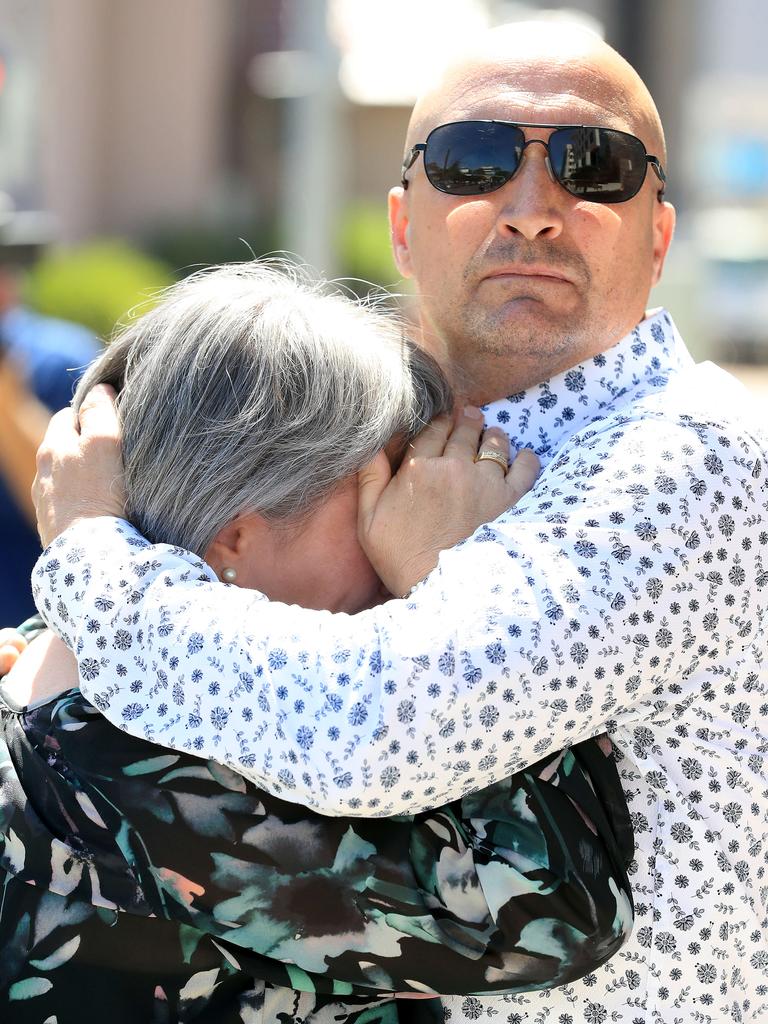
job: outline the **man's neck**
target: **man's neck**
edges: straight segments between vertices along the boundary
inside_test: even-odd
[[[559,375],[579,366],[614,347],[636,327],[635,322],[628,327],[624,325],[590,345],[574,351],[547,353],[532,353],[526,356],[484,355],[482,364],[474,375],[471,369],[457,363],[447,354],[448,348],[442,339],[436,340],[433,334],[425,345],[438,361],[448,376],[458,400],[480,406],[485,405],[514,394],[519,394],[548,381]]]

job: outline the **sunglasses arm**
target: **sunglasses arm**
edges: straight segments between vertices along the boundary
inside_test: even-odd
[[[657,156],[647,155],[646,158],[648,164],[650,164],[654,171],[662,186],[657,195],[658,201],[663,202],[665,192],[666,182],[667,181],[665,172]]]
[[[409,183],[405,177],[406,172],[413,166],[420,152],[426,151],[426,144],[416,144],[409,152],[404,159],[401,170],[401,184],[404,190],[407,190]]]

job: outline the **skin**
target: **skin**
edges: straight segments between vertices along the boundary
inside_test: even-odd
[[[310,608],[353,613],[379,603],[385,595],[380,580],[359,543],[356,529],[358,497],[356,477],[343,482],[333,495],[299,526],[276,527],[258,515],[243,516],[220,532],[205,557],[221,578],[225,567],[236,571],[236,585],[266,593],[274,600]]]
[[[548,176],[543,145],[528,146],[517,174],[499,190],[483,196],[452,197],[435,190],[425,178],[422,155],[407,173],[409,189],[395,188],[390,192],[390,219],[393,250],[400,273],[416,281],[424,342],[455,377],[458,388],[478,405],[525,389],[612,347],[643,318],[650,289],[659,279],[675,223],[672,205],[657,200],[661,184],[650,169],[638,195],[623,204],[600,204],[573,197]],[[640,136],[649,152],[666,161],[662,130],[652,99],[634,70],[613,50],[591,33],[530,23],[487,32],[470,55],[447,69],[438,82],[416,104],[407,134],[406,152],[438,125],[455,120],[487,119],[558,124],[600,124]],[[526,139],[547,140],[548,129],[526,129]]]
[[[4,628],[0,630],[0,675],[7,674],[16,662],[19,656],[27,647],[27,643],[23,636],[11,628]]]

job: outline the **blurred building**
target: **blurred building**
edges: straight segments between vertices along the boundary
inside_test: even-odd
[[[386,191],[397,180],[404,131],[411,102],[435,67],[475,29],[543,11],[548,5],[497,0],[143,0],[0,0],[0,190],[10,193],[19,208],[46,208],[56,215],[62,242],[115,233],[138,239],[172,228],[216,224],[258,246],[253,225],[272,223],[271,244],[297,251],[326,270],[335,269],[334,225],[349,202],[370,203],[383,211]],[[677,261],[670,264],[668,292],[690,313],[688,325],[696,335],[751,330],[750,324],[712,316],[712,295],[719,310],[739,306],[729,282],[747,287],[751,304],[762,311],[768,194],[768,70],[762,53],[768,14],[763,0],[642,0],[570,0],[569,15],[588,20],[637,66],[657,99],[670,138],[670,197],[682,212]],[[719,260],[724,225],[730,246],[726,260]],[[744,222],[751,240],[746,252],[738,241]]]

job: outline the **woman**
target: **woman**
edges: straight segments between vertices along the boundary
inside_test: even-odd
[[[632,921],[629,900],[601,902],[613,879],[626,892],[624,835],[610,789],[612,763],[593,745],[583,745],[583,760],[557,758],[447,808],[399,821],[325,819],[257,790],[232,771],[113,731],[68,683],[77,674],[49,638],[32,644],[5,685],[3,824],[6,901],[0,915],[0,945],[13,952],[0,973],[2,989],[18,1020],[83,1019],[82,988],[93,977],[99,985],[94,1012],[115,1019],[242,1019],[258,1005],[263,1016],[337,1017],[344,1012],[394,1012],[371,1002],[371,991],[510,991],[563,983],[602,963],[621,943]],[[356,612],[381,600],[381,587],[357,543],[355,474],[385,447],[393,460],[422,425],[449,407],[450,393],[433,362],[403,339],[398,323],[262,264],[203,273],[171,289],[163,303],[124,331],[89,372],[82,388],[104,380],[119,388],[129,515],[153,539],[194,549],[226,581],[304,606]],[[140,713],[144,693],[163,687],[163,673],[126,671],[116,677]],[[244,658],[238,678],[210,684],[256,696],[254,672]],[[461,528],[464,533],[505,506],[507,491],[490,485],[494,502]],[[453,432],[477,446],[482,421],[468,415]],[[168,693],[167,717],[177,715],[185,699],[182,691]],[[275,765],[276,778],[287,787],[297,766]],[[50,696],[27,708],[32,687],[50,689]],[[245,766],[253,752],[242,745],[238,755]],[[491,432],[482,445],[502,444]]]

